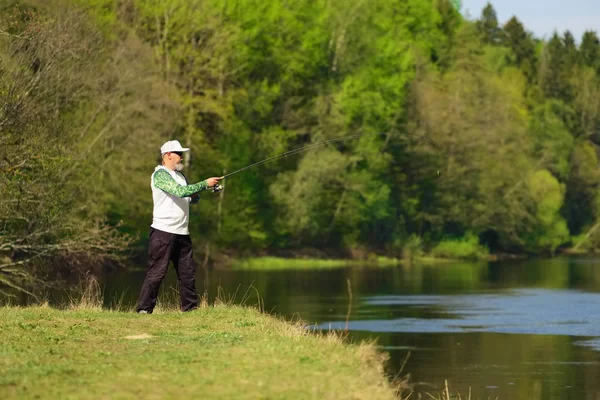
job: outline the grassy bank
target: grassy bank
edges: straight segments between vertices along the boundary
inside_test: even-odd
[[[411,264],[446,264],[456,262],[465,261],[465,259],[458,257],[454,258],[448,257],[437,257],[429,255],[420,255],[409,259],[403,259],[379,256],[369,259],[321,259],[303,258],[261,257],[238,259],[228,262],[225,266],[236,269],[261,270],[309,269],[325,269],[356,266],[385,267],[390,267]],[[494,257],[488,257],[485,261],[492,261]],[[478,260],[466,259],[466,261],[476,261]]]
[[[269,270],[298,269],[308,268],[313,269],[319,269],[336,268],[348,266],[361,266],[365,265],[378,266],[383,266],[398,265],[402,263],[400,259],[384,257],[376,257],[368,259],[326,259],[304,258],[288,258],[267,256],[265,257],[259,257],[233,260],[229,266],[236,269],[249,269],[258,270],[262,269]]]
[[[0,307],[0,397],[4,399],[19,398],[139,398],[156,399],[189,397],[231,399],[281,398],[292,399],[318,398],[323,399],[394,399],[394,391],[383,373],[382,356],[372,345],[344,345],[336,335],[318,336],[291,324],[261,313],[257,309],[232,306],[204,307],[191,313],[167,312],[145,315],[96,309],[58,310],[47,307]]]

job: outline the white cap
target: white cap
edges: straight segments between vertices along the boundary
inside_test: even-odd
[[[176,140],[172,140],[165,143],[161,146],[161,154],[165,155],[163,154],[170,152],[186,152],[190,150],[189,148],[183,148],[180,143],[180,142]]]

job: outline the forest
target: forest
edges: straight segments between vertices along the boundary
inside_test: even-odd
[[[487,253],[549,256],[561,251],[593,252],[600,247],[600,174],[596,141],[600,144],[600,43],[597,33],[589,30],[579,39],[568,32],[556,32],[549,38],[536,38],[516,16],[501,24],[491,3],[472,18],[463,17],[459,0],[270,0],[3,0],[0,13],[0,286],[25,288],[28,281],[51,271],[115,262],[143,253],[152,216],[150,176],[160,160],[160,145],[173,138],[191,149],[184,172],[191,182],[219,176],[280,153],[320,141],[350,135],[376,133],[262,165],[226,179],[222,193],[201,192],[201,201],[191,209],[190,231],[199,260],[260,255],[309,255],[360,258],[372,254],[396,257],[415,252],[443,256],[454,247],[469,247],[468,255]]]

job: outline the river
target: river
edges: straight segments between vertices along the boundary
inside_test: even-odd
[[[376,339],[380,349],[389,353],[388,373],[396,375],[405,361],[404,374],[409,373],[417,393],[440,393],[447,379],[451,392],[459,392],[465,399],[471,391],[471,399],[600,399],[600,260],[587,257],[563,257],[551,259],[484,263],[456,262],[432,266],[418,265],[385,268],[373,267],[274,271],[198,270],[197,285],[200,293],[206,288],[211,303],[219,293],[222,300],[257,304],[257,292],[262,297],[266,311],[292,320],[300,318],[318,329],[348,329],[351,340]],[[119,302],[124,306],[133,307],[144,275],[144,269],[107,274],[100,278],[107,308]],[[162,298],[174,298],[176,281],[172,268],[162,288]],[[352,295],[350,302],[348,281]]]

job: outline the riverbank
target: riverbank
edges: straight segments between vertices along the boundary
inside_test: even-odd
[[[274,270],[297,269],[323,269],[358,266],[382,267],[390,267],[404,265],[418,264],[427,265],[440,264],[440,265],[459,262],[469,262],[474,263],[484,261],[497,261],[502,258],[492,256],[483,260],[472,260],[457,258],[445,258],[429,256],[425,256],[415,257],[411,259],[403,259],[379,256],[375,258],[365,259],[329,259],[307,258],[290,258],[265,256],[266,257],[252,257],[240,259],[232,259],[220,266],[229,268],[243,270]]]
[[[369,344],[345,344],[335,334],[321,335],[310,333],[300,327],[262,313],[253,308],[224,305],[204,308],[188,313],[165,311],[147,315],[82,307],[72,310],[59,310],[48,307],[0,307],[0,395],[3,399],[20,398],[166,398],[197,397],[243,399],[270,398],[303,399],[309,398],[330,399],[348,398],[363,399],[395,399],[395,391],[383,372],[384,356]]]
[[[322,269],[349,266],[373,266],[384,267],[415,264],[440,264],[456,262],[479,262],[498,261],[504,259],[526,258],[520,255],[503,253],[490,253],[487,247],[480,244],[478,238],[472,234],[464,238],[444,240],[425,252],[420,242],[402,252],[402,257],[392,257],[371,252],[364,249],[353,249],[342,252],[332,250],[328,251],[312,249],[301,249],[294,252],[285,252],[278,254],[247,255],[243,257],[222,255],[216,259],[216,265],[228,267],[235,269],[270,270],[295,269]]]
[[[216,266],[242,270],[274,270],[297,269],[322,269],[357,266],[386,267],[415,264],[430,265],[441,265],[460,262],[464,263],[493,262],[508,260],[526,260],[528,256],[524,255],[505,253],[497,253],[493,254],[488,254],[478,258],[442,256],[437,256],[429,254],[416,256],[409,258],[400,258],[381,256],[375,256],[367,258],[356,259],[352,258],[325,258],[297,257],[293,258],[274,256],[261,256],[241,258],[229,258],[217,263]]]
[[[303,258],[290,258],[267,256],[262,257],[253,257],[241,259],[236,259],[229,261],[226,266],[236,269],[250,269],[255,270],[266,269],[270,270],[291,269],[302,269],[306,268],[315,269],[320,269],[335,268],[349,266],[367,265],[380,266],[391,266],[403,264],[405,261],[396,258],[380,257],[369,259],[341,259]]]

